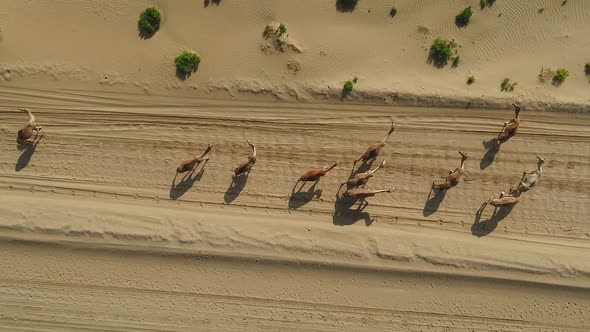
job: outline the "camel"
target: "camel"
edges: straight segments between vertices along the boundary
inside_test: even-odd
[[[235,168],[234,173],[236,177],[241,175],[244,174],[249,174],[253,166],[256,162],[257,159],[256,154],[256,150],[255,145],[248,140],[247,141],[248,145],[252,148],[252,152],[251,154],[246,161],[242,163]]]
[[[507,141],[517,133],[520,123],[519,114],[521,110],[519,106],[513,103],[515,110],[515,117],[508,122],[504,122],[504,126],[498,135],[494,140],[499,144],[501,144]]]
[[[511,187],[510,190],[508,194],[507,194],[503,191],[501,192],[500,197],[496,199],[491,196],[490,197],[486,203],[486,204],[490,204],[494,206],[495,207],[500,207],[511,206],[516,204],[520,202],[520,197],[522,192],[519,190],[513,190]]]
[[[363,189],[371,177],[373,177],[376,171],[385,166],[385,159],[379,166],[372,170],[357,174],[352,178],[345,182],[341,184],[340,189],[343,185],[347,185],[351,187],[355,187],[362,186]]]
[[[321,177],[325,176],[328,172],[337,166],[340,162],[340,159],[333,164],[333,165],[328,167],[324,167],[320,169],[313,169],[308,171],[301,176],[296,183],[295,188],[299,182],[315,182],[319,181]]]
[[[211,158],[208,155],[211,150],[213,146],[213,144],[209,144],[206,150],[202,154],[202,155],[195,157],[195,158],[183,161],[177,169],[175,174],[184,173],[190,171],[194,171],[197,166],[203,161],[207,161]]]
[[[40,140],[44,135],[44,133],[41,133],[42,126],[36,126],[36,119],[34,115],[28,109],[24,108],[19,108],[19,110],[28,114],[29,120],[23,129],[19,130],[17,136],[17,142],[19,145],[30,145],[34,144],[37,138],[39,134],[42,137],[38,139]],[[35,132],[35,136],[32,140],[28,140],[33,136],[33,132]]]
[[[537,170],[530,172],[531,173],[524,172],[521,180],[517,188],[520,192],[525,192],[533,188],[542,176],[542,166],[545,161],[543,157],[536,156],[538,160]]]
[[[394,131],[395,129],[395,125],[392,121],[391,126],[391,127],[387,135],[381,140],[375,143],[367,149],[365,153],[358,159],[354,161],[354,163],[353,168],[359,160],[360,161],[366,162],[368,161],[376,158],[380,152],[381,148],[383,148],[385,145],[388,139]]]
[[[345,191],[342,195],[343,198],[355,198],[364,200],[365,198],[374,196],[379,193],[390,193],[394,191],[396,187],[394,187],[390,189],[385,189],[377,190],[365,188],[357,188]]]
[[[465,174],[465,161],[468,157],[468,155],[462,151],[458,151],[461,156],[461,160],[460,167],[453,170],[449,170],[449,175],[445,178],[444,182],[438,183],[438,184],[434,180],[431,187],[441,190],[447,190],[451,188],[456,186],[460,181],[461,176]]]

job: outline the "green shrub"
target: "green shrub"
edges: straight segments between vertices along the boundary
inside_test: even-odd
[[[553,78],[553,82],[556,84],[560,84],[564,82],[569,76],[569,72],[567,69],[563,68],[558,68],[555,75]]]
[[[397,14],[398,11],[396,7],[392,7],[392,9],[391,9],[389,14],[392,18],[393,17]]]
[[[461,26],[465,26],[469,23],[470,19],[473,14],[473,11],[470,5],[461,12],[456,16],[456,23]]]
[[[345,91],[349,92],[353,90],[354,83],[353,82],[349,80],[350,81],[346,81],[343,87],[344,91]]]
[[[467,80],[467,84],[470,85],[474,83],[475,81],[475,77],[473,76],[469,76]]]
[[[586,75],[590,75],[590,62],[587,62],[584,67],[584,70]]]
[[[175,63],[178,73],[185,75],[190,75],[192,72],[196,71],[200,63],[201,59],[196,53],[189,52],[184,50],[179,56],[175,58]]]
[[[457,67],[461,62],[461,58],[460,55],[457,55],[453,60],[453,67]]]
[[[430,50],[429,60],[437,66],[442,66],[446,65],[453,55],[456,54],[456,49],[457,45],[454,39],[448,40],[443,39],[439,37],[434,40]]]
[[[512,92],[517,84],[517,82],[510,82],[510,78],[506,78],[502,81],[501,86],[501,91],[508,92]]]
[[[278,31],[278,36],[280,36],[287,32],[287,30],[284,24],[281,23],[279,26]]]
[[[273,33],[273,29],[270,24],[267,24],[264,30],[263,35],[266,39],[267,38]]]
[[[140,14],[140,18],[138,22],[138,27],[140,31],[143,35],[150,36],[154,34],[158,30],[160,25],[161,15],[157,8],[153,7],[149,7]]]

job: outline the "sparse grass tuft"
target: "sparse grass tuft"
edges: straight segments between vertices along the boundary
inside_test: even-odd
[[[453,38],[448,40],[437,37],[434,41],[431,47],[429,57],[429,61],[433,63],[436,67],[441,67],[447,64],[447,63],[453,56],[457,54],[456,49],[458,45]]]
[[[284,24],[282,22],[279,26],[278,31],[278,35],[279,37],[286,33],[287,31],[287,30]]]
[[[555,85],[559,85],[563,83],[569,76],[569,72],[567,69],[563,68],[558,68],[553,78],[553,82]]]
[[[185,51],[183,51],[179,56],[175,58],[175,63],[178,73],[182,75],[187,76],[191,74],[192,72],[196,71],[200,63],[201,59],[196,53]]]
[[[456,16],[456,24],[460,26],[466,26],[470,21],[471,16],[473,15],[473,11],[470,5],[461,12]]]
[[[475,77],[473,76],[469,76],[467,80],[467,84],[470,85],[474,83],[475,81]]]
[[[150,36],[154,34],[160,28],[161,15],[157,8],[153,7],[149,7],[140,14],[140,18],[138,22],[138,28],[141,34],[145,36]]]
[[[510,78],[506,78],[502,81],[501,86],[501,91],[506,92],[512,92],[517,84],[519,83],[515,82],[510,82]]]

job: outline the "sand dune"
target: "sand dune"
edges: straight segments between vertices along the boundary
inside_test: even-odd
[[[331,331],[587,331],[590,327],[590,224],[590,118],[589,79],[582,68],[590,59],[590,1],[496,1],[491,8],[480,9],[477,1],[396,1],[397,16],[388,16],[393,2],[361,0],[353,11],[339,12],[335,1],[95,1],[6,1],[0,14],[0,320],[0,330],[13,331],[223,331],[232,330]],[[367,186],[395,190],[369,199],[366,209],[337,197],[339,186],[355,172],[352,162],[386,133],[392,120],[398,128],[373,165],[360,165],[360,172],[386,160],[386,165]],[[523,171],[535,170],[537,154],[546,160],[542,181],[512,209],[481,208],[487,198],[517,185]],[[462,60],[458,67],[437,68],[428,63],[429,46],[437,36],[456,39]],[[16,150],[15,133],[27,120],[18,107],[30,107],[46,134],[35,149]],[[496,152],[485,148],[512,114],[511,102],[523,105],[521,131]],[[464,181],[444,195],[429,192],[433,180],[439,180],[460,164],[458,149],[469,153]],[[138,12],[151,4],[163,11],[162,27],[152,38],[141,39],[137,30]],[[174,58],[183,50],[197,51],[203,59],[197,71],[184,80],[175,75]],[[178,163],[202,152],[210,142],[215,145],[209,162],[189,177],[174,176]],[[249,154],[248,139],[256,143],[259,159],[248,177],[232,183],[232,169]],[[308,170],[331,164],[340,158],[343,162],[316,184],[293,189],[298,177]],[[261,34],[268,23],[284,23],[288,31],[283,41],[294,47],[277,48]],[[538,79],[541,68],[568,68],[571,74],[560,87]],[[476,11],[468,27],[456,27],[453,17],[468,4]],[[513,92],[500,92],[500,82],[506,77],[519,83]],[[342,94],[342,84],[358,76],[353,93]],[[469,75],[477,77],[474,85],[465,84]]]

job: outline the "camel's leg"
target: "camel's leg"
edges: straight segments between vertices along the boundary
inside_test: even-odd
[[[247,141],[251,148],[252,148],[252,152],[250,156],[250,158],[256,158],[256,149],[255,145],[248,140],[249,141]]]
[[[498,134],[496,138],[497,142],[499,140],[500,136],[504,131],[505,127],[506,129],[507,123],[508,122],[504,122],[504,124],[501,130]]]

